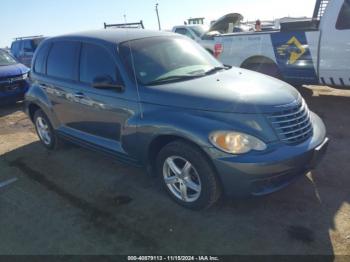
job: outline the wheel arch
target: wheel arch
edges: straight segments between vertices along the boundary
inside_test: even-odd
[[[246,67],[253,64],[275,64],[277,66],[276,62],[272,59],[266,56],[260,55],[255,55],[257,56],[252,56],[244,60],[240,66],[241,68],[250,69]]]
[[[59,126],[59,122],[53,110],[52,111],[53,105],[46,92],[35,83],[31,86],[25,97],[25,108],[28,115],[32,121],[35,113],[38,109],[42,110],[49,119],[54,128],[56,128]]]
[[[272,59],[266,56],[262,56],[258,55],[259,56],[253,56],[248,58],[242,63],[240,67],[246,69],[258,72],[267,75],[280,79],[284,79],[283,78],[281,71],[276,62]]]
[[[181,141],[194,147],[201,152],[213,169],[217,175],[218,180],[221,182],[220,176],[219,176],[214,164],[212,160],[206,151],[199,145],[195,142],[188,138],[179,135],[165,134],[164,135],[160,135],[154,138],[149,145],[148,150],[148,160],[147,158],[149,168],[153,171],[155,171],[155,166],[157,157],[160,151],[167,145],[175,141]]]
[[[35,113],[39,110],[42,110],[42,108],[38,105],[36,103],[32,103],[32,102],[27,105],[28,109],[28,115],[32,122],[34,122],[34,117]]]

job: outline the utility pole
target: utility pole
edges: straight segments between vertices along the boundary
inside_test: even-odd
[[[161,25],[159,15],[158,8],[159,4],[157,3],[155,7],[156,9],[155,8],[156,12],[158,21],[159,31],[161,31]]]

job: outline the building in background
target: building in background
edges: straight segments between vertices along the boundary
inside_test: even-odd
[[[201,17],[199,18],[190,18],[187,20],[187,24],[190,25],[204,25],[204,22],[205,18]],[[185,23],[186,25],[186,22]]]

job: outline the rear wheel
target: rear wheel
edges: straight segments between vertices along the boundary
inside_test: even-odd
[[[243,68],[265,74],[270,76],[281,80],[282,78],[282,76],[279,69],[277,65],[273,63],[264,63],[258,64],[260,63],[255,63],[253,64],[249,64],[243,67]]]
[[[157,158],[157,170],[158,176],[163,187],[174,201],[187,208],[194,209],[202,209],[207,208],[214,204],[221,196],[221,188],[215,172],[202,152],[195,147],[182,141],[176,141],[169,144],[162,149]]]
[[[59,145],[59,139],[56,134],[48,118],[45,114],[41,109],[38,109],[35,113],[33,118],[36,130],[37,133],[41,142],[46,148],[50,150],[57,149]]]

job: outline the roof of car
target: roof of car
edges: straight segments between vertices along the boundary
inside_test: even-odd
[[[175,34],[167,32],[161,31],[156,31],[140,29],[100,29],[102,30],[97,30],[81,32],[68,34],[50,38],[50,40],[58,39],[63,38],[67,38],[90,39],[96,39],[108,42],[115,43],[120,43],[128,41],[133,40],[152,37],[163,36],[170,36]]]

